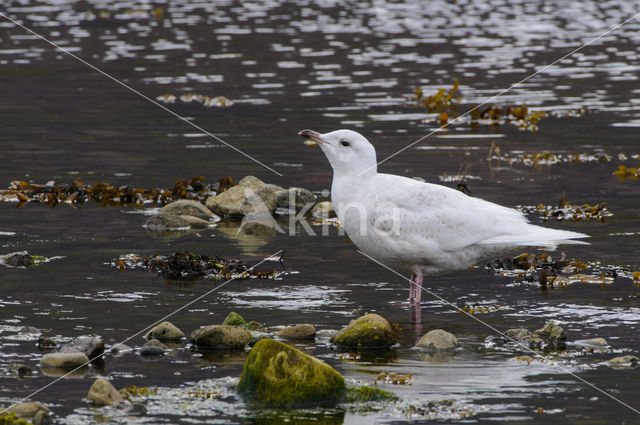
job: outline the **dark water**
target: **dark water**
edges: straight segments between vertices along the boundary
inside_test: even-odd
[[[438,119],[411,101],[416,86],[428,94],[461,80],[461,113],[639,12],[638,3],[623,1],[573,2],[513,1],[406,2],[376,1],[331,2],[65,1],[3,1],[1,11],[153,99],[164,94],[224,96],[235,103],[227,109],[177,101],[165,106],[278,171],[278,176],[195,129],[6,20],[0,18],[0,187],[18,179],[36,182],[81,180],[139,187],[171,187],[176,179],[204,175],[210,182],[228,174],[237,180],[249,174],[282,186],[302,186],[319,193],[331,186],[331,169],[320,151],[303,145],[296,134],[303,127],[323,132],[345,127],[360,131],[372,140],[381,159],[438,128]],[[397,357],[381,361],[346,359],[328,348],[327,340],[297,346],[335,366],[349,381],[370,384],[380,371],[413,374],[412,386],[381,385],[402,397],[400,402],[377,411],[324,411],[264,412],[252,410],[233,398],[231,389],[247,354],[193,354],[183,345],[160,359],[142,360],[134,354],[106,358],[105,365],[61,381],[32,397],[54,409],[57,423],[119,422],[126,423],[302,423],[304,417],[332,423],[397,423],[428,419],[406,415],[409,407],[453,399],[452,407],[438,410],[437,419],[467,423],[640,423],[636,413],[554,366],[554,362],[638,410],[637,369],[615,370],[602,363],[611,357],[640,351],[638,288],[627,276],[542,291],[537,284],[518,284],[519,279],[490,275],[482,268],[430,279],[426,287],[457,305],[503,306],[478,318],[501,331],[515,327],[538,328],[553,318],[567,330],[570,341],[604,336],[613,349],[587,354],[560,355],[528,364],[515,358],[519,353],[486,347],[490,329],[424,293],[421,325],[410,324],[406,281],[368,261],[338,234],[311,237],[300,229],[296,236],[236,237],[233,229],[217,228],[170,239],[153,236],[142,227],[147,217],[128,207],[102,208],[90,202],[80,209],[1,203],[0,240],[3,253],[19,250],[57,259],[32,269],[2,269],[0,300],[0,401],[7,406],[54,380],[40,373],[22,380],[9,375],[9,365],[20,361],[37,369],[40,357],[33,338],[16,336],[19,326],[32,326],[61,339],[94,332],[113,345],[212,288],[213,282],[170,283],[150,272],[119,271],[105,264],[125,253],[150,254],[185,250],[241,258],[251,263],[284,249],[287,267],[300,272],[275,281],[237,280],[171,318],[185,332],[220,321],[232,310],[269,326],[311,322],[319,329],[337,329],[348,323],[356,309],[380,313],[402,327]],[[556,204],[562,196],[576,204],[605,202],[613,215],[605,221],[566,221],[553,225],[590,234],[591,245],[568,248],[568,257],[637,271],[639,182],[619,181],[613,174],[619,165],[637,167],[640,90],[638,85],[640,24],[637,18],[501,97],[502,105],[522,105],[547,113],[537,132],[523,131],[510,124],[472,129],[467,120],[433,136],[382,164],[379,170],[439,182],[466,169],[472,194],[507,206]],[[147,402],[148,417],[134,419],[87,409],[84,398],[95,376],[108,375],[117,388],[135,384],[159,389]],[[453,358],[427,359],[410,349],[424,332],[439,327],[458,335],[464,349]],[[545,151],[560,155],[585,154],[582,162],[535,167],[505,159]],[[223,400],[196,400],[187,393],[196,388],[223,392]],[[486,161],[492,141],[499,145],[503,160]],[[611,159],[605,163],[591,159],[604,153]],[[140,336],[128,344],[141,346]]]

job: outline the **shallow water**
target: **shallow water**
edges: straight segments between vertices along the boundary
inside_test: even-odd
[[[227,174],[238,180],[248,173],[280,186],[301,186],[320,193],[331,185],[331,170],[320,150],[303,145],[296,132],[307,127],[323,132],[343,127],[361,131],[375,144],[380,160],[438,128],[438,118],[413,103],[413,89],[420,86],[427,95],[460,79],[463,112],[640,11],[638,4],[624,1],[576,2],[435,1],[271,2],[78,2],[4,1],[1,11],[153,99],[166,94],[177,96],[176,103],[162,104],[283,174],[276,175],[21,29],[0,17],[1,187],[13,180],[106,182],[137,187],[172,187],[176,179],[204,175],[210,183]],[[472,413],[464,422],[543,423],[640,423],[636,413],[566,373],[566,369],[637,409],[637,369],[614,370],[600,362],[617,355],[638,353],[639,289],[630,278],[619,277],[607,284],[580,283],[545,291],[516,278],[489,275],[483,268],[432,278],[424,286],[457,306],[486,305],[497,309],[476,317],[501,331],[519,326],[534,330],[553,318],[567,330],[569,341],[604,336],[613,348],[605,352],[565,356],[527,363],[515,358],[524,353],[484,345],[493,330],[423,293],[422,324],[410,324],[406,281],[370,262],[332,228],[328,236],[288,235],[236,238],[233,226],[221,222],[215,229],[168,238],[151,234],[142,227],[147,217],[128,207],[103,208],[90,202],[80,209],[0,203],[0,253],[22,250],[47,257],[63,257],[31,269],[2,269],[0,300],[0,401],[6,406],[54,380],[40,372],[23,380],[10,375],[8,366],[19,361],[38,369],[40,355],[33,338],[17,334],[18,326],[32,326],[61,339],[95,332],[114,345],[212,288],[213,281],[169,282],[149,271],[119,271],[107,264],[124,253],[150,254],[182,251],[242,258],[251,264],[284,249],[286,267],[299,272],[274,280],[236,280],[169,319],[187,333],[204,324],[220,323],[231,310],[270,326],[312,322],[318,329],[337,329],[347,324],[356,309],[379,313],[400,325],[400,348],[389,359],[346,358],[330,349],[326,340],[296,345],[335,366],[351,382],[371,383],[379,371],[413,374],[412,386],[379,384],[401,396],[399,403],[364,412],[348,407],[327,411],[257,412],[236,399],[230,389],[241,370],[246,353],[194,353],[179,345],[168,356],[149,360],[127,353],[55,384],[31,398],[51,406],[60,424],[111,421],[129,423],[134,419],[88,409],[83,398],[96,375],[107,375],[118,389],[134,384],[159,389],[146,403],[149,415],[135,420],[143,423],[279,423],[284,419],[297,423],[404,423],[422,418],[406,415],[409,407],[453,399],[452,409],[438,409],[437,418],[460,423],[460,411]],[[563,195],[574,204],[605,202],[613,215],[605,221],[547,223],[590,234],[591,245],[569,247],[568,257],[638,270],[638,181],[619,181],[613,174],[619,165],[636,168],[640,94],[638,86],[640,21],[635,19],[501,97],[501,103],[548,112],[535,133],[509,125],[470,127],[468,120],[433,135],[382,164],[379,170],[451,185],[450,178],[465,170],[472,195],[507,205],[556,205]],[[422,334],[437,327],[457,334],[464,348],[452,358],[426,358],[411,348]],[[546,151],[556,154],[609,154],[609,162],[589,161],[536,167],[504,159]],[[178,99],[186,93],[228,97],[234,104],[223,109]],[[184,393],[195,388],[218,390],[224,395],[215,400],[194,400]],[[499,146],[503,160],[486,160],[493,141]],[[267,262],[264,267],[281,268],[278,262]],[[140,347],[141,336],[127,343]]]

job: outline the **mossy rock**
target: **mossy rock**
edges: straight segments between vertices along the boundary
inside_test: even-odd
[[[355,387],[351,387],[346,389],[346,401],[351,403],[383,401],[391,401],[398,400],[397,396],[391,392],[377,388],[368,386],[359,386]]]
[[[239,314],[235,312],[231,311],[227,316],[222,324],[224,325],[237,326],[243,326],[247,323],[243,317]]]
[[[388,321],[381,316],[376,314],[368,314],[354,320],[346,327],[337,332],[331,339],[331,342],[342,348],[378,348],[389,347],[395,343],[395,333]]]
[[[279,341],[268,339],[264,339],[257,342],[250,352],[244,366],[242,375],[237,390],[246,400],[257,404],[272,407],[330,406],[335,404],[343,399],[345,392],[345,382],[341,374],[327,364],[292,347]]]
[[[255,332],[262,332],[266,330],[265,326],[261,323],[254,321],[250,321],[243,326],[250,331]]]
[[[8,413],[4,413],[0,414],[0,425],[33,425],[32,423],[18,417],[17,417],[13,411],[9,411]]]

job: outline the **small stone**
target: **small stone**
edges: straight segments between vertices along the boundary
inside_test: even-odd
[[[21,403],[11,408],[11,411],[17,416],[22,419],[30,422],[34,425],[48,425],[53,422],[50,416],[50,410],[42,404],[38,402],[27,402]]]
[[[54,340],[51,338],[41,335],[38,340],[38,341],[37,345],[39,349],[53,349],[58,347],[58,343]]]
[[[149,218],[145,224],[146,228],[151,231],[183,230],[188,230],[190,226],[187,220],[178,215],[160,213]]]
[[[90,359],[97,357],[104,353],[105,346],[101,337],[93,335],[85,335],[74,338],[71,342],[65,344],[60,348],[60,352],[82,352]]]
[[[395,335],[388,321],[381,316],[376,314],[368,314],[352,321],[349,325],[339,331],[332,337],[331,342],[342,348],[378,348],[389,347],[395,343]]]
[[[206,347],[220,349],[242,349],[251,339],[251,333],[247,330],[240,326],[220,325],[211,325],[199,328],[191,333],[190,339],[193,344],[200,347]]]
[[[265,326],[262,324],[258,322],[255,321],[251,321],[247,323],[243,326],[248,330],[254,332],[261,332],[265,331]]]
[[[283,188],[265,183],[253,176],[245,176],[238,184],[213,197],[209,197],[206,202],[206,207],[216,214],[233,217],[242,217],[250,213],[261,213],[265,211],[273,213],[277,206],[276,201],[275,192]]]
[[[335,211],[331,202],[329,201],[323,201],[317,203],[311,210],[311,216],[318,218],[330,218],[336,216]]]
[[[543,339],[549,346],[549,348],[557,350],[562,350],[566,348],[566,341],[567,337],[565,332],[563,328],[557,325],[552,319],[545,324],[543,328],[537,330],[533,332]]]
[[[541,349],[544,343],[544,342],[541,338],[524,328],[517,328],[513,329],[510,329],[505,332],[505,335],[521,344],[527,346],[531,349]]]
[[[14,373],[21,377],[30,375],[33,373],[33,369],[30,367],[24,364],[13,364],[9,366],[9,370]]]
[[[110,349],[111,354],[115,356],[120,356],[125,353],[133,351],[133,348],[125,344],[120,343],[115,345]]]
[[[142,346],[139,352],[140,356],[145,356],[164,355],[165,351],[167,351],[168,347],[156,339],[151,339]]]
[[[241,315],[233,311],[229,313],[225,319],[222,324],[224,325],[235,326],[242,326],[246,324],[245,320]]]
[[[162,213],[174,215],[195,217],[208,222],[221,220],[213,212],[200,202],[192,200],[181,199],[168,204],[161,209]]]
[[[33,257],[26,251],[20,251],[11,253],[8,254],[0,255],[0,264],[2,264],[11,267],[26,267],[31,266],[34,262]]]
[[[610,359],[608,362],[611,365],[633,365],[635,366],[640,360],[638,357],[631,355],[624,355],[626,356],[621,356]]]
[[[585,340],[576,341],[576,342],[586,346],[593,347],[605,347],[609,346],[608,342],[604,338],[599,337]]]
[[[313,193],[306,189],[298,187],[290,187],[292,188],[279,190],[275,193],[277,206],[284,209],[299,211],[306,207],[310,207],[316,201],[316,197]]]
[[[436,329],[430,331],[421,338],[417,344],[418,347],[429,353],[434,353],[453,350],[460,346],[460,345],[456,337],[452,334],[441,329]]]
[[[316,336],[316,331],[315,327],[311,324],[302,324],[298,325],[285,328],[277,332],[276,336],[280,338],[287,339],[312,339]]]
[[[118,390],[108,381],[102,378],[98,378],[92,385],[88,393],[87,397],[90,402],[97,405],[110,405],[114,403],[123,401],[124,399]]]
[[[185,334],[177,327],[170,322],[164,321],[154,327],[145,335],[146,339],[156,339],[162,341],[178,341],[185,338]]]
[[[40,363],[43,368],[75,369],[88,363],[89,359],[84,352],[56,352],[46,354],[42,357]]]

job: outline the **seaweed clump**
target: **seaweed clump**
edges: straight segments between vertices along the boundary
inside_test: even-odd
[[[537,213],[543,222],[550,220],[556,220],[560,221],[565,220],[579,221],[584,220],[584,221],[595,220],[602,223],[606,222],[606,218],[614,215],[606,208],[605,202],[595,205],[584,204],[580,205],[572,205],[566,198],[565,192],[556,206],[546,205],[540,204],[536,206],[516,206],[515,208],[527,214]]]
[[[640,180],[640,167],[627,167],[623,165],[619,165],[618,169],[613,173],[617,177],[620,182],[623,182],[627,180]]]
[[[32,425],[32,423],[18,417],[17,417],[13,411],[9,411],[8,413],[4,413],[0,414],[0,425]]]
[[[185,252],[178,252],[168,255],[138,256],[133,254],[125,255],[109,263],[123,272],[124,268],[137,269],[143,269],[156,271],[166,278],[174,280],[192,280],[203,278],[218,280],[235,278],[240,279],[256,278],[261,279],[274,279],[286,273],[285,271],[267,270],[257,270],[240,260],[236,259],[228,259],[216,256],[212,257]]]
[[[102,206],[121,206],[126,205],[140,207],[154,204],[162,206],[179,199],[188,199],[203,202],[210,196],[214,196],[232,186],[232,181],[230,177],[223,177],[215,184],[206,184],[204,177],[198,176],[190,179],[177,179],[172,189],[153,188],[149,189],[137,188],[127,185],[117,187],[108,183],[100,182],[93,184],[85,184],[79,178],[71,183],[60,183],[53,181],[42,184],[31,183],[26,181],[12,181],[7,189],[0,191],[0,200],[11,201],[18,201],[18,208],[29,202],[36,202],[52,207],[64,202],[77,208],[91,199]]]

